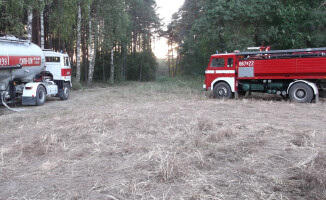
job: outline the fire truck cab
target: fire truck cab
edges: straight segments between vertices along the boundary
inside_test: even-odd
[[[235,88],[236,80],[236,76],[235,78],[236,70],[236,55],[234,54],[215,54],[211,56],[210,62],[205,72],[206,76],[206,80],[205,83],[204,88],[210,90],[214,90],[214,97],[219,98],[219,97],[230,98],[232,97],[232,93],[236,92],[236,86]]]
[[[302,49],[288,50],[262,51],[262,47],[261,51],[249,52],[242,52],[223,54],[216,54],[212,55],[208,66],[205,72],[206,77],[204,86],[204,89],[213,91],[214,98],[224,98],[228,99],[233,97],[238,98],[238,96],[247,92],[259,92],[280,95],[284,97],[289,97],[292,102],[306,103],[310,102],[314,99],[318,101],[320,92],[324,93],[326,86],[326,48]]]

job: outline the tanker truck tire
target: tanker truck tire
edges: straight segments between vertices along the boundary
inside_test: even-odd
[[[62,100],[67,100],[69,97],[69,87],[70,89],[69,84],[65,83],[64,86],[62,96],[59,98]]]
[[[223,82],[219,82],[221,83],[217,83],[214,87],[213,92],[213,97],[217,99],[230,99],[232,96],[232,92],[230,87],[227,83]]]
[[[43,86],[39,85],[36,92],[36,105],[38,106],[42,106],[45,102],[46,98],[46,94],[45,89]]]
[[[314,94],[313,89],[308,85],[304,83],[297,83],[292,86],[291,87],[289,91],[289,97],[292,102],[299,103],[309,103],[312,101]]]

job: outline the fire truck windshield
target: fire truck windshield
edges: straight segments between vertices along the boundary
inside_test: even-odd
[[[215,58],[216,59],[212,59],[210,67],[224,67],[225,65],[225,59],[221,59],[223,58],[219,59]]]

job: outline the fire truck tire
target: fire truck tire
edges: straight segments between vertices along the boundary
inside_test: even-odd
[[[223,82],[219,82],[221,83],[217,83],[214,87],[213,92],[213,97],[217,99],[230,99],[232,96],[232,91],[230,87],[227,83]]]
[[[309,103],[312,101],[314,94],[313,89],[308,85],[304,83],[297,83],[292,86],[291,87],[289,91],[289,97],[292,102],[301,103]]]
[[[62,100],[67,100],[69,97],[69,88],[70,90],[69,84],[65,83],[63,89],[63,93],[61,97],[59,98]]]
[[[38,106],[42,106],[45,102],[46,98],[46,94],[45,89],[42,85],[40,85],[37,87],[36,96],[36,105]]]

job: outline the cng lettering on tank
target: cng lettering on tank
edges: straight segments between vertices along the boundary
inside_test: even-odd
[[[19,64],[23,65],[24,66],[39,66],[41,64],[40,59],[41,61],[41,57],[37,56],[34,56],[30,57],[20,57],[19,60]]]

